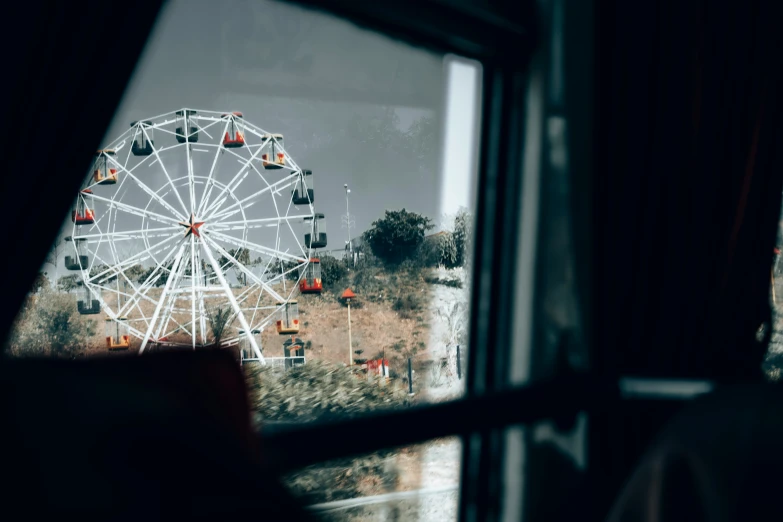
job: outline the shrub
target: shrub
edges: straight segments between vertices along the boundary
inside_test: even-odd
[[[36,278],[33,283],[32,292],[36,293],[40,293],[44,288],[48,288],[50,285],[47,275],[47,272],[39,272]]]
[[[313,361],[284,372],[259,365],[243,365],[252,408],[257,414],[257,421],[310,421],[327,417],[360,415],[367,412],[407,406],[409,399],[404,389],[392,385],[382,386],[358,376],[345,366]],[[285,484],[297,495],[307,496],[309,502],[321,502],[357,496],[364,482],[390,476],[386,460],[395,450],[385,450],[379,453],[354,459],[342,459],[309,467],[284,477]]]
[[[374,302],[383,301],[388,295],[388,291],[387,284],[380,278],[382,271],[376,264],[366,263],[359,266],[352,271],[353,276],[352,281],[352,289],[358,294],[362,295],[363,299],[369,300]]]
[[[96,322],[79,315],[72,295],[55,293],[48,286],[41,288],[37,294],[29,295],[15,321],[9,341],[11,352],[16,355],[47,355],[60,356],[69,355],[73,350],[85,347],[96,331]]]
[[[231,323],[234,315],[232,310],[228,307],[222,307],[218,306],[207,309],[208,320],[213,337],[212,341],[217,345],[222,339],[224,333]]]
[[[71,292],[79,287],[79,283],[81,279],[79,275],[73,274],[65,276],[59,278],[57,286],[59,291],[64,292]]]
[[[431,284],[437,284],[453,288],[461,289],[464,285],[460,279],[442,279],[438,277],[432,276],[426,276],[424,279],[426,283]]]
[[[392,309],[397,312],[402,319],[411,319],[417,316],[416,312],[420,311],[423,307],[423,305],[421,297],[413,293],[405,293],[397,296],[392,305]]]
[[[345,281],[348,271],[345,263],[343,260],[339,260],[331,256],[319,257],[321,266],[322,282],[325,290],[333,290],[340,287]]]
[[[472,216],[466,209],[462,208],[457,214],[455,218],[452,235],[454,240],[456,255],[455,266],[466,266],[472,253],[472,224],[473,220]]]
[[[400,407],[406,405],[408,399],[404,392],[392,386],[381,386],[355,375],[348,367],[319,361],[310,361],[306,364],[296,366],[283,373],[273,368],[257,365],[244,365],[244,369],[252,407],[260,420],[285,421],[308,421],[326,417],[347,416],[388,408]]]

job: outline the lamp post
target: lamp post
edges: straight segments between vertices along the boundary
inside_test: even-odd
[[[350,233],[350,221],[349,202],[349,198],[350,190],[347,184],[344,185],[346,196],[346,209],[347,237],[349,249],[349,252],[352,253],[352,249]]]
[[[347,184],[344,184],[345,193],[346,201],[346,214],[342,218],[342,225],[346,228],[347,236],[347,242],[346,240],[347,249],[346,254],[352,258],[353,256],[353,251],[351,239],[351,229],[355,226],[350,215],[349,206],[349,200],[350,190]]]
[[[348,339],[349,367],[353,366],[353,356],[352,358],[353,350],[352,345],[351,322],[351,300],[355,298],[356,296],[348,287],[343,293],[341,297],[347,302],[348,312]]]

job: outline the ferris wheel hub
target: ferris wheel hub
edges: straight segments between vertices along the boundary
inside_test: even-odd
[[[185,237],[189,236],[191,234],[200,239],[200,234],[199,229],[205,222],[198,222],[195,217],[194,213],[191,214],[189,221],[179,222],[180,225],[186,228]]]

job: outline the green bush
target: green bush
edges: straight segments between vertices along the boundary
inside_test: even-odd
[[[414,256],[424,240],[425,232],[434,227],[431,219],[416,213],[404,209],[397,211],[386,211],[384,217],[372,223],[371,228],[365,232],[364,239],[374,255],[386,263],[394,265]]]
[[[345,283],[346,277],[348,273],[348,269],[345,261],[331,256],[323,256],[319,257],[321,269],[322,283],[325,290],[335,290]],[[283,269],[287,272],[286,277],[288,280],[295,281],[299,279],[299,271],[293,269],[300,264],[295,261],[283,262]],[[279,273],[278,269],[274,269],[275,273]]]
[[[341,288],[345,282],[348,271],[346,264],[343,260],[339,260],[331,256],[324,256],[319,258],[321,266],[322,282],[324,289],[329,290],[337,290]]]

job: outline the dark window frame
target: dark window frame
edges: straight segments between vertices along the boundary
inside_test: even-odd
[[[395,425],[411,426],[376,438],[364,448],[354,444],[309,446],[313,451],[298,461],[280,452],[280,464],[287,469],[296,466],[451,435],[464,436],[460,502],[460,520],[497,520],[502,507],[500,498],[503,448],[503,427],[576,412],[585,398],[598,396],[581,382],[562,383],[556,380],[503,393],[509,384],[507,367],[511,359],[514,292],[521,192],[523,127],[526,97],[527,71],[536,43],[534,2],[521,2],[479,7],[468,2],[445,2],[440,0],[356,2],[349,0],[290,0],[294,3],[324,11],[399,40],[437,52],[452,53],[482,63],[482,103],[473,267],[466,397],[454,402],[324,425],[304,425],[270,436],[264,444],[271,445],[284,440],[290,445],[293,436],[308,440],[352,440],[351,435],[396,418]],[[534,407],[510,409],[517,404],[538,404]]]

